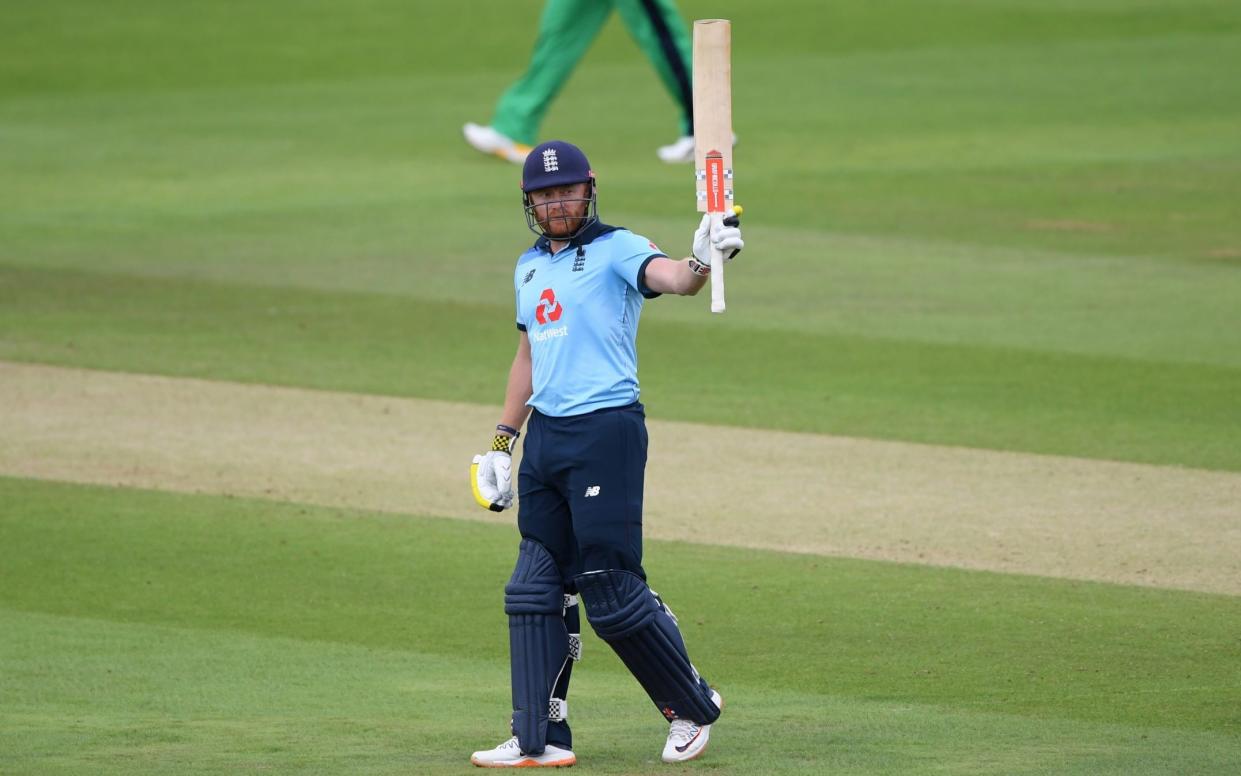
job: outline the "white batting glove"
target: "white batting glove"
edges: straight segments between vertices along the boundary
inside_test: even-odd
[[[511,483],[511,454],[506,450],[493,450],[485,454],[474,456],[471,468],[471,485],[475,500],[482,507],[491,511],[499,512],[512,506],[514,498]]]
[[[699,263],[710,267],[711,259],[711,247],[722,252],[726,262],[736,256],[744,246],[738,219],[736,215],[731,216],[724,220],[735,222],[734,225],[727,225],[722,222],[711,230],[711,214],[704,214],[693,237],[693,256]]]

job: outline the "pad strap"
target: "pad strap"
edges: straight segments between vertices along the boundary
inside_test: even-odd
[[[582,653],[582,641],[580,633],[579,604],[578,595],[565,593],[564,598],[564,613],[569,642],[569,656],[573,662],[581,661]]]

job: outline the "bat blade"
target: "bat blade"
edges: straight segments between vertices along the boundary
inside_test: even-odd
[[[696,194],[698,211],[710,214],[714,228],[731,210],[734,198],[732,149],[733,143],[731,82],[731,21],[722,19],[695,20],[693,31],[693,89],[695,144]],[[713,248],[711,259],[711,311],[721,313],[725,310],[724,287],[724,256]]]

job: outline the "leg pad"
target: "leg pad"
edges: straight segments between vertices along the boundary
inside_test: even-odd
[[[711,699],[711,691],[690,662],[682,637],[674,619],[640,576],[620,569],[590,572],[577,576],[575,580],[592,626],[599,637],[611,646],[646,691],[659,710],[669,719],[689,719],[703,725],[712,723],[719,717],[719,710]]]
[[[547,744],[549,718],[554,690],[560,685],[567,687],[567,670],[569,663],[569,637],[564,617],[564,587],[558,567],[549,552],[539,543],[526,539],[521,542],[516,567],[505,589],[505,609],[509,622],[513,712],[512,727],[523,752],[532,755],[542,754]]]

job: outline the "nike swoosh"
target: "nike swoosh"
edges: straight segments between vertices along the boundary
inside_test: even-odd
[[[689,740],[686,744],[679,746],[674,747],[678,752],[682,753],[686,751],[702,733],[702,728],[700,728],[693,738]]]

